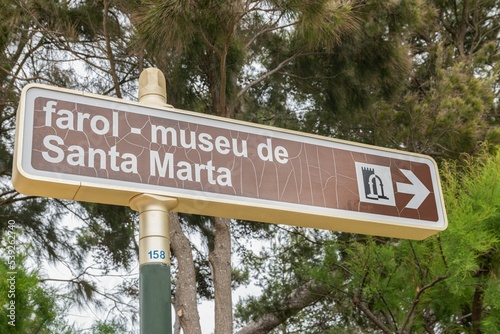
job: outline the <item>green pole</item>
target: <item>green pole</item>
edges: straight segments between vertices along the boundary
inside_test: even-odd
[[[171,307],[170,274],[170,265],[160,264],[144,264],[140,266],[139,273],[140,295],[140,333],[162,334],[171,333],[172,329],[172,323],[170,307]]]
[[[177,199],[149,194],[140,194],[133,197],[129,204],[132,209],[139,212],[139,296],[140,334],[172,334],[171,303],[170,252],[169,219],[169,212],[177,206]],[[141,74],[139,80],[139,102],[153,105],[166,106],[166,85],[164,75],[158,69],[146,69]]]

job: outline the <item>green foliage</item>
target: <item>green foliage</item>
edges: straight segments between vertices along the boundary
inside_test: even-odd
[[[125,333],[126,331],[126,327],[118,321],[117,320],[113,320],[111,321],[98,321],[92,326],[91,331],[92,334],[118,334]]]
[[[24,249],[17,240],[13,253],[5,251],[1,253],[0,264],[0,305],[2,305],[0,312],[2,321],[0,323],[0,332],[5,333],[36,333],[47,334],[56,333],[67,334],[72,333],[72,329],[63,321],[63,313],[60,307],[57,303],[58,296],[55,290],[41,283],[38,272],[26,268],[27,255],[31,250],[30,248]],[[10,244],[5,238],[1,246],[3,250],[7,250]]]
[[[80,203],[88,217],[84,228],[80,229],[77,239],[78,246],[87,251],[93,251],[94,263],[100,264],[104,268],[109,269],[123,266],[124,268],[128,269],[138,254],[138,246],[135,239],[135,233],[138,228],[136,221],[137,213],[126,207],[118,206],[103,205],[92,203]]]
[[[310,291],[323,297],[291,316],[284,313],[283,328],[290,332],[324,333],[339,332],[353,333],[402,332],[425,333],[429,327],[444,333],[471,333],[479,328],[485,333],[498,333],[499,304],[500,232],[500,169],[500,154],[483,150],[478,156],[445,163],[442,170],[444,191],[449,221],[448,230],[420,242],[340,233],[312,232],[308,229],[284,229],[279,232],[269,252],[247,257],[248,265],[263,269],[255,276],[263,290],[263,296],[249,298],[239,305],[236,314],[245,323],[263,314],[282,310],[283,304],[307,280],[314,281],[319,290]]]
[[[492,144],[498,144],[498,137],[490,127],[498,124],[498,108],[495,100],[498,84],[498,39],[492,36],[492,32],[498,31],[498,22],[489,15],[498,10],[498,4],[493,1],[466,3],[459,1],[426,1],[427,12],[421,11],[420,22],[407,38],[412,47],[413,70],[407,91],[400,95],[400,100],[389,104],[377,102],[371,112],[377,125],[389,130],[381,133],[378,144],[390,142],[396,147],[429,154],[439,159],[448,158],[457,159],[463,151],[471,154],[478,151],[480,143],[487,139]]]
[[[63,215],[64,208],[59,202],[50,199],[36,198],[24,198],[20,195],[16,193],[12,193],[8,196],[3,197],[5,201],[0,206],[0,229],[0,236],[2,236],[9,220],[15,221],[17,226],[21,228],[20,233],[26,237],[30,237],[33,243],[31,252],[39,256],[54,261],[60,258],[58,251],[60,247],[64,247],[69,251],[71,248],[68,242],[71,233],[58,225]],[[3,187],[0,184],[0,190],[5,194],[9,194],[10,185]]]
[[[337,46],[343,37],[354,34],[359,31],[360,21],[355,10],[353,3],[347,2],[336,2],[321,0],[308,0],[296,5],[295,1],[290,1],[289,7],[292,18],[300,22],[294,31],[295,35],[296,43],[306,45],[308,49],[314,49],[323,48],[330,50]]]
[[[500,157],[498,153],[489,154],[483,151],[478,157],[469,157],[463,160],[461,164],[455,163],[445,163],[443,175],[444,180],[445,199],[450,223],[447,231],[443,232],[443,248],[451,277],[447,281],[450,291],[459,296],[470,296],[473,291],[481,292],[483,299],[480,306],[484,312],[481,316],[482,322],[491,329],[498,324],[496,319],[500,318],[500,309],[498,305],[498,283],[500,259],[500,227],[499,223],[500,195],[500,173],[498,167]]]
[[[461,153],[466,152],[472,153],[478,150],[480,142],[485,140],[490,129],[487,121],[494,107],[494,97],[489,80],[475,77],[471,69],[465,63],[457,63],[447,68],[443,68],[437,63],[434,72],[425,85],[420,85],[420,91],[410,91],[405,94],[398,105],[384,105],[379,103],[380,108],[376,115],[378,125],[390,127],[393,131],[386,133],[385,141],[392,141],[411,151],[430,154],[437,158],[457,158]],[[446,56],[440,51],[436,56],[440,58]],[[489,137],[494,141],[494,136]]]
[[[399,4],[376,1],[370,1],[363,5],[359,4],[353,9],[359,28],[339,40],[338,46],[329,52],[321,52],[300,58],[293,64],[292,73],[297,76],[292,85],[308,93],[313,105],[304,114],[303,130],[328,136],[370,143],[375,143],[378,133],[368,112],[370,106],[377,101],[391,101],[406,87],[411,67],[411,60],[408,56],[410,51],[403,41],[407,30],[419,23],[416,17],[422,9],[412,1],[400,2]],[[394,22],[405,22],[399,25]]]

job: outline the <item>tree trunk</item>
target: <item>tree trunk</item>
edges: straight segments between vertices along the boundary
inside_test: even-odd
[[[215,334],[232,334],[233,329],[232,306],[231,249],[231,242],[230,219],[225,218],[215,217],[215,235],[214,246],[209,256],[209,260],[211,267],[213,277],[215,296]]]
[[[482,334],[481,325],[481,320],[483,305],[483,296],[484,292],[483,287],[480,283],[476,288],[474,292],[472,303],[472,312],[471,316],[472,324],[472,333],[475,334]]]
[[[482,334],[481,324],[483,308],[483,301],[485,284],[484,282],[485,278],[489,275],[491,266],[492,266],[491,262],[492,256],[491,251],[481,256],[481,264],[479,270],[475,276],[477,281],[475,290],[473,295],[471,309],[471,325],[473,334]]]
[[[470,4],[468,0],[464,0],[466,1],[462,1],[462,10],[461,17],[456,16],[458,26],[456,34],[456,46],[458,50],[461,58],[462,57],[466,56],[465,44],[466,36],[468,29],[469,24],[468,20],[470,8]]]
[[[178,264],[177,284],[175,294],[175,301],[174,305],[176,313],[176,317],[180,322],[184,334],[201,334],[200,319],[197,306],[196,275],[194,263],[190,241],[185,235],[182,230],[177,213],[170,213],[170,233],[172,253],[176,257]]]

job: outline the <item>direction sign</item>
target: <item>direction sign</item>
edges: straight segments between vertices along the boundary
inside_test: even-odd
[[[145,193],[174,197],[180,201],[176,211],[351,232],[414,239],[422,239],[445,229],[447,222],[436,164],[430,157],[295,132],[170,108],[151,106],[129,101],[41,85],[29,85],[23,91],[18,112],[13,182],[16,190],[27,194],[126,206],[134,195]]]

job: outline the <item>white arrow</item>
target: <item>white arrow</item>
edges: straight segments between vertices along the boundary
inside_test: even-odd
[[[426,199],[430,192],[427,188],[417,177],[412,171],[403,169],[399,170],[406,176],[408,180],[410,180],[411,184],[402,183],[398,182],[396,184],[398,192],[409,194],[414,194],[413,198],[410,200],[405,208],[418,209],[422,202]]]

